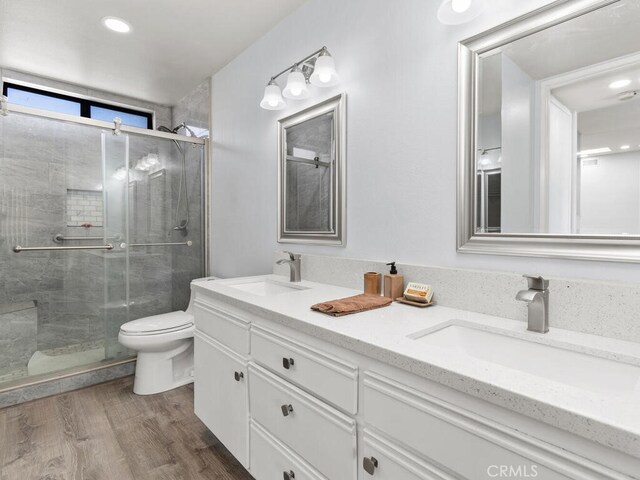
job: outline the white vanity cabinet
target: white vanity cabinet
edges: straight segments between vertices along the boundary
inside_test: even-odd
[[[236,306],[196,295],[195,386],[195,408],[198,416],[257,480],[480,480],[498,478],[535,478],[543,480],[623,480],[640,479],[640,460],[584,438],[374,359],[350,351],[257,316]]]
[[[237,319],[211,307],[197,302],[195,307],[196,329],[194,343],[194,412],[244,467],[249,467],[249,422],[247,357],[229,347],[231,345],[242,350],[245,345],[248,351],[248,324],[244,324]]]
[[[327,402],[350,414],[355,414],[357,410],[358,394],[358,370],[357,366],[330,355],[317,348],[312,348],[287,338],[272,330],[253,324],[251,330],[251,356],[254,361],[287,380],[321,398]]]
[[[422,454],[424,460],[447,467],[449,471],[461,477],[475,480],[490,479],[493,473],[498,474],[502,465],[516,469],[520,476],[537,477],[547,480],[565,480],[569,478],[579,478],[583,480],[600,478],[581,470],[577,465],[560,465],[555,457],[526,436],[434,397],[368,371],[364,376],[364,419],[366,423],[394,439],[397,443]],[[574,477],[564,475],[560,472],[580,474]],[[549,468],[544,464],[553,465],[554,469]]]
[[[365,479],[371,478],[377,480],[457,480],[461,478],[447,472],[440,467],[430,464],[423,459],[404,449],[392,440],[369,428],[365,428],[361,447],[362,453],[362,467]]]

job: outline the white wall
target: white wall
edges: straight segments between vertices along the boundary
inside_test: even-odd
[[[640,151],[601,156],[597,158],[597,165],[582,165],[581,170],[581,207],[580,232],[586,234],[640,234]]]
[[[213,177],[212,255],[214,275],[230,276],[271,272],[273,250],[289,249],[302,252],[427,265],[521,272],[538,272],[549,275],[615,279],[640,281],[640,268],[628,264],[460,254],[456,253],[456,194],[457,42],[540,6],[549,0],[496,0],[488,3],[484,14],[469,24],[453,27],[440,24],[436,17],[439,0],[310,0],[213,77],[212,103]],[[277,119],[341,91],[347,92],[348,225],[346,247],[279,245],[276,240]],[[258,105],[265,85],[270,76],[325,44],[334,56],[342,81],[338,88],[314,92],[313,98],[279,112],[263,111]]]
[[[506,233],[533,233],[533,213],[534,209],[532,193],[533,176],[531,139],[534,83],[532,78],[507,56],[502,54],[502,107],[501,111],[502,141],[501,225],[501,232]]]
[[[548,227],[546,232],[557,234],[572,234],[574,180],[573,178],[577,159],[574,147],[576,132],[574,125],[572,112],[558,100],[552,96],[549,103],[549,157],[548,180]]]

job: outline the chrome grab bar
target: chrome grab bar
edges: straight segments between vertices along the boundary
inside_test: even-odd
[[[13,249],[14,253],[19,253],[27,251],[59,251],[82,250],[111,250],[115,247],[111,244],[107,244],[103,245],[96,245],[74,246],[54,247],[56,246],[46,247],[24,247],[17,244]]]
[[[148,243],[132,244],[128,244],[128,247],[135,247],[158,246],[184,246],[191,247],[193,244],[193,242],[189,240],[190,241],[182,242],[157,243]],[[126,248],[127,244],[126,243],[121,243],[119,248]]]
[[[56,234],[53,238],[54,243],[61,243],[65,241],[75,241],[90,240],[97,241],[105,239],[103,236],[66,236],[62,234]],[[115,241],[121,240],[122,237],[120,235],[116,235],[112,237],[108,237],[108,239],[117,240]]]

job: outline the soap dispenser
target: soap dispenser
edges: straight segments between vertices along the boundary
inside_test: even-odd
[[[403,296],[404,286],[404,279],[403,275],[399,274],[395,265],[395,262],[386,263],[391,267],[389,274],[384,274],[384,296],[388,298],[395,299]]]

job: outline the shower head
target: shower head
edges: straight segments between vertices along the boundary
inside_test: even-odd
[[[184,122],[183,122],[177,126],[173,129],[173,133],[177,133],[180,129],[183,129],[187,131],[192,137],[198,138],[194,131]]]

